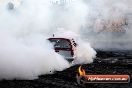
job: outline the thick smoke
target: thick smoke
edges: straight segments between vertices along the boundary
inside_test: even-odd
[[[80,33],[80,28],[86,24],[86,20],[88,13],[88,6],[82,1],[75,0],[75,1],[68,0],[64,0],[60,1],[54,0],[50,1],[46,0],[1,0],[0,3],[0,79],[34,79],[43,74],[49,74],[54,72],[55,71],[61,71],[66,68],[70,67],[70,64],[61,56],[55,52],[54,53],[53,45],[46,39],[53,36],[52,35],[53,33],[57,37],[74,37],[78,44],[77,56],[78,56],[74,62],[74,64],[79,64],[88,63],[92,62],[94,57],[95,57],[96,53],[90,46],[89,43],[82,41]],[[81,51],[85,51],[84,53]]]
[[[81,31],[84,39],[90,42],[93,47],[101,49],[122,49],[126,50],[128,49],[132,49],[132,45],[131,47],[132,41],[132,25],[132,1],[130,0],[85,0],[85,1],[89,7],[89,14],[87,18],[87,22],[86,26],[83,27]]]

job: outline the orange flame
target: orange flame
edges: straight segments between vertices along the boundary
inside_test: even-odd
[[[79,72],[80,76],[86,75],[84,68],[83,70],[81,65],[79,68]]]

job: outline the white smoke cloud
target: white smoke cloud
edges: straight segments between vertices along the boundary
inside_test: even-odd
[[[73,3],[69,3],[69,2],[65,4],[51,3],[51,1],[43,0],[18,0],[17,4],[12,0],[6,0],[1,2],[0,7],[0,61],[0,79],[11,79],[15,78],[20,79],[34,79],[43,74],[49,74],[54,72],[55,71],[61,71],[66,68],[70,67],[70,64],[61,56],[55,52],[54,51],[53,46],[47,40],[47,38],[51,37],[51,35],[55,33],[57,37],[58,36],[69,37],[69,36],[74,38],[78,41],[78,38],[80,38],[80,28],[86,23],[85,20],[88,13],[88,8],[86,4],[82,1],[73,1]],[[82,44],[84,42],[78,42],[79,45],[78,47],[78,51],[79,57],[76,59],[76,64],[84,63],[84,61],[88,63],[92,62],[94,56],[95,58],[95,51],[91,48],[89,44]],[[80,51],[84,50],[82,49],[87,49],[84,53]],[[59,30],[57,29],[62,28],[64,31]],[[77,60],[78,58],[79,59],[82,58],[82,60]],[[82,48],[79,49],[79,48],[82,45]],[[84,58],[81,57],[84,56]]]
[[[68,67],[69,67],[69,63],[59,55],[53,51],[53,47],[51,47],[51,44],[47,41],[46,40],[43,36],[39,35],[34,35],[26,36],[26,37],[21,39],[17,39],[17,38],[12,36],[6,32],[6,34],[3,34],[5,33],[1,31],[2,33],[0,33],[2,39],[0,40],[1,44],[0,49],[1,49],[0,52],[0,78],[13,79],[11,78],[28,79],[33,79],[38,77],[38,75],[46,74],[48,73],[52,73],[57,70],[58,71],[60,71]]]
[[[93,59],[88,59],[91,58],[95,58],[96,54],[95,50],[92,48],[91,49],[91,45],[88,43],[83,41],[79,41],[79,44],[77,48],[77,53],[76,51],[77,55],[77,59],[76,57],[75,60],[74,59],[73,64],[83,64],[92,63],[93,61]]]

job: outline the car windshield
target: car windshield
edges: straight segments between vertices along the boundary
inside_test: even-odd
[[[69,41],[65,39],[49,39],[50,43],[51,41],[54,46],[54,48],[71,48],[71,45]]]

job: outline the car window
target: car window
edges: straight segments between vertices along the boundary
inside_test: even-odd
[[[50,40],[54,46],[54,48],[71,48],[71,45],[69,41],[65,39],[50,39]]]

